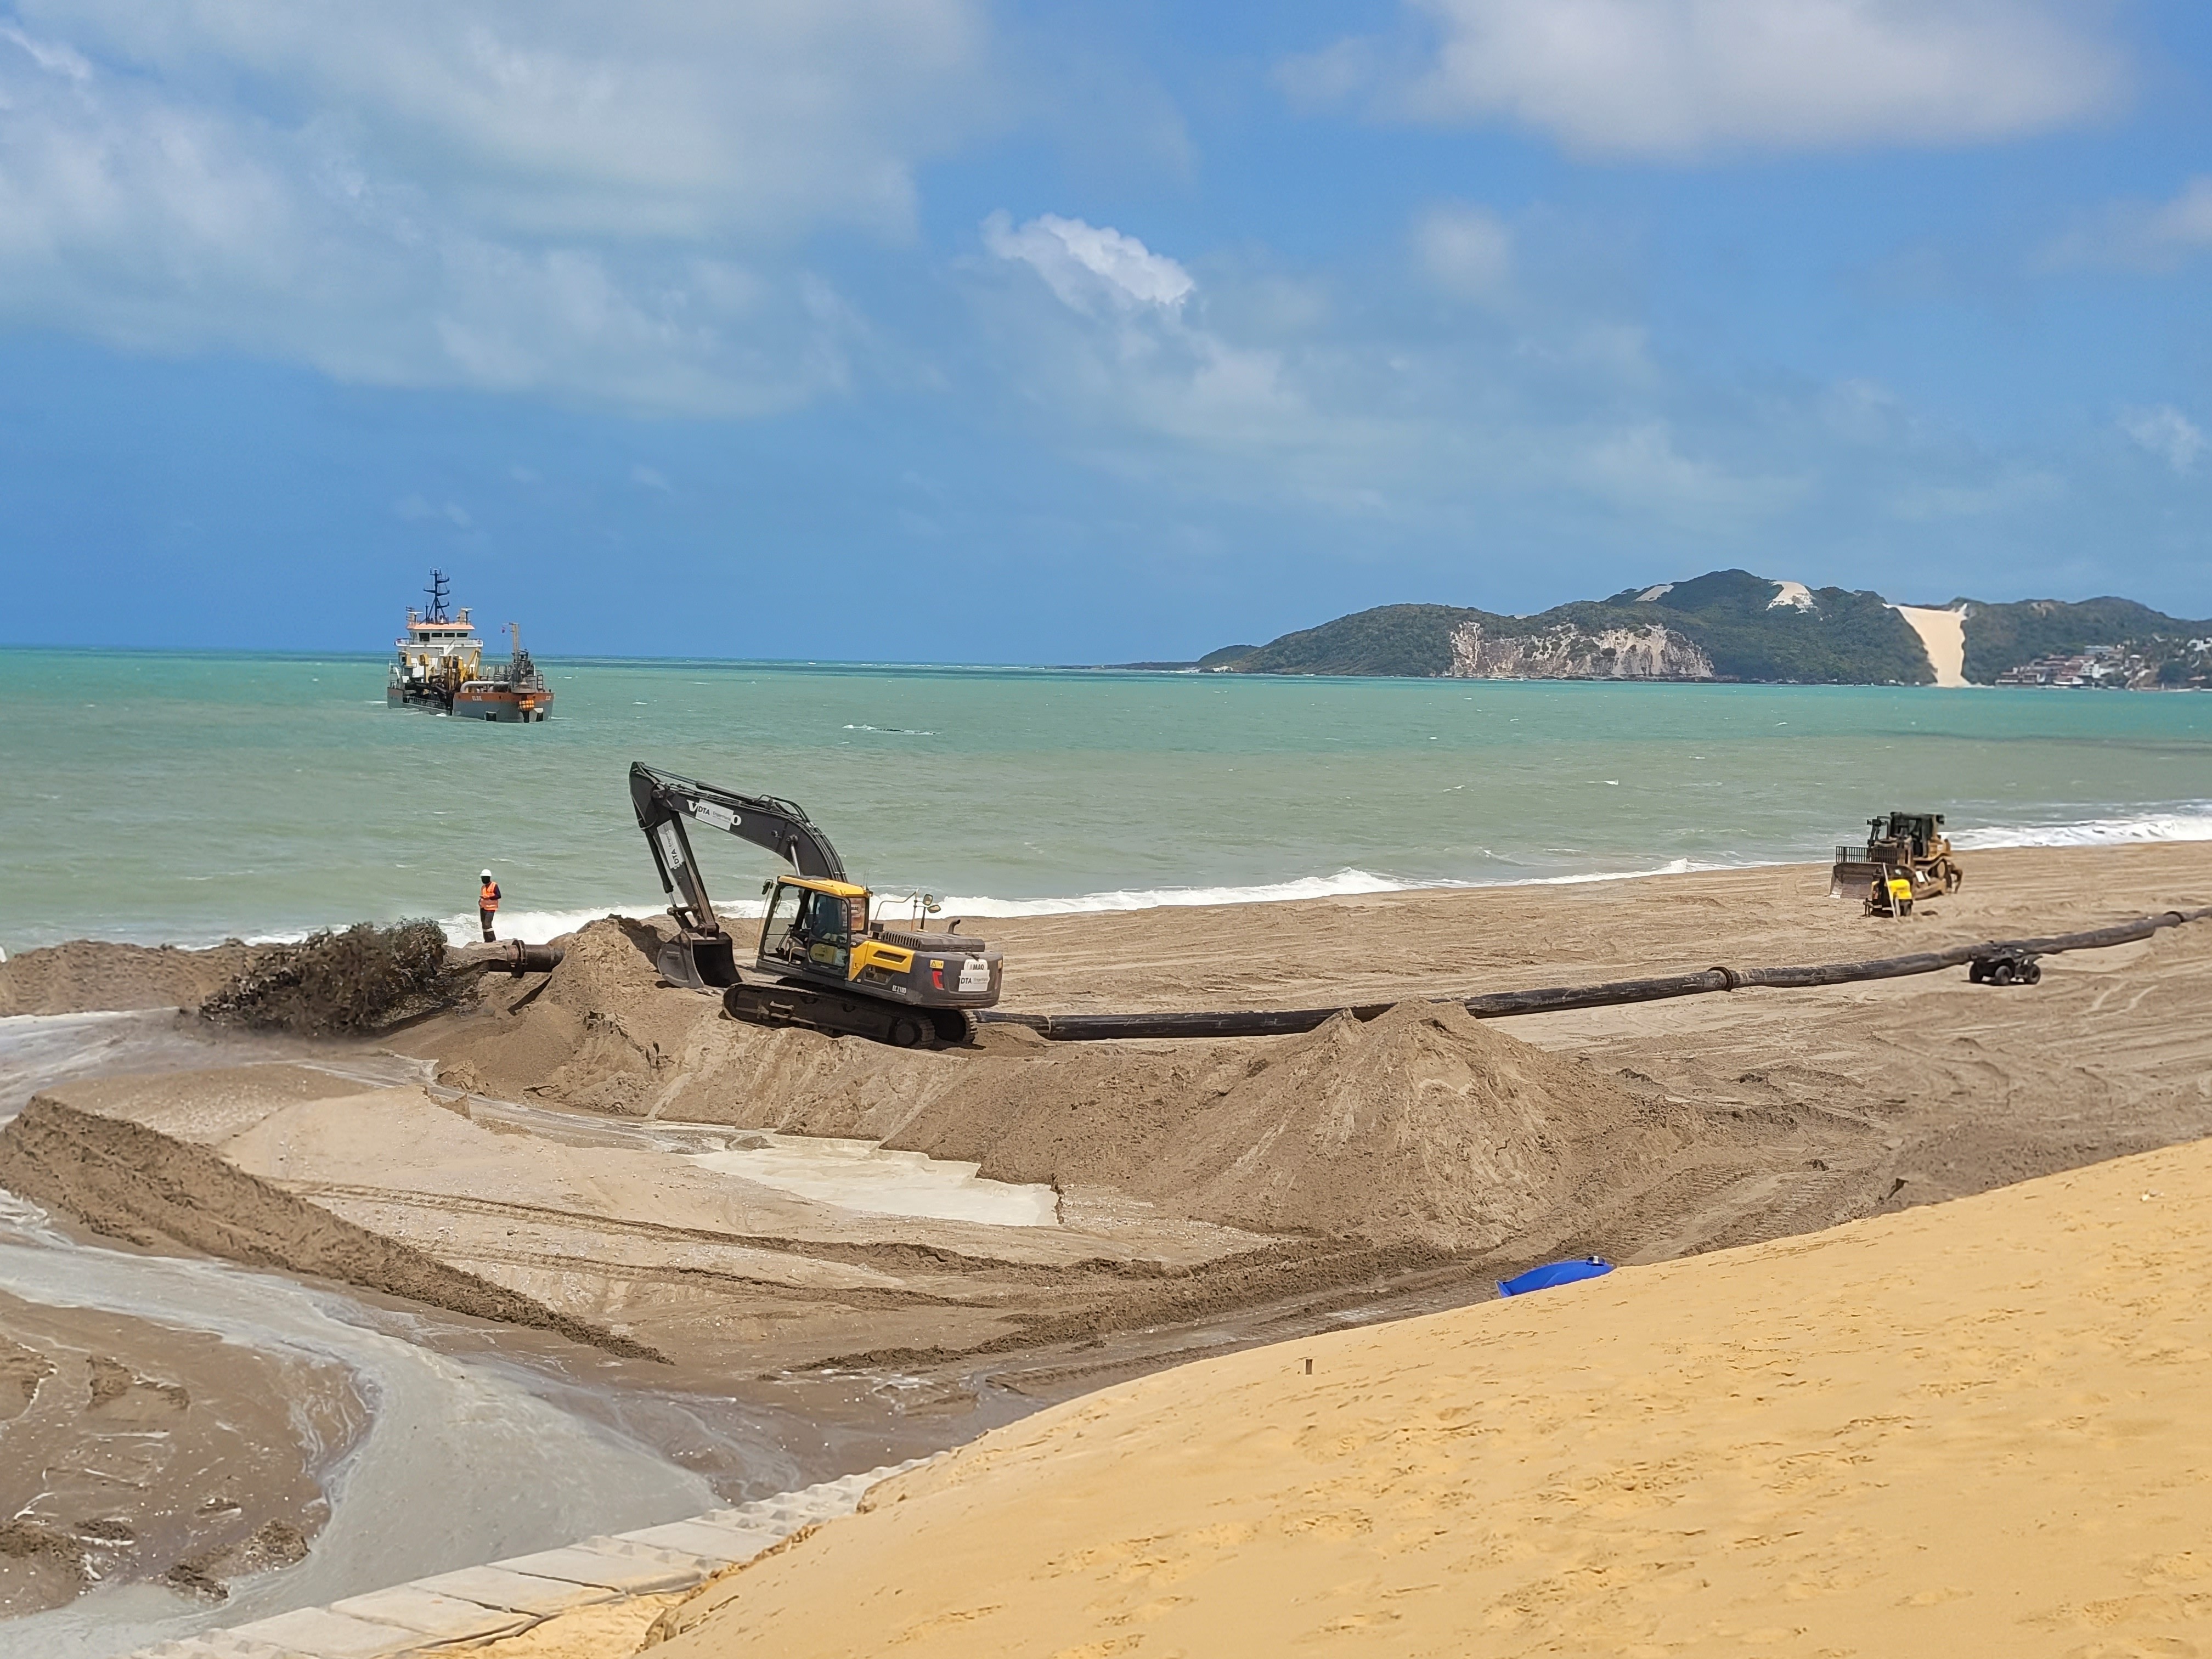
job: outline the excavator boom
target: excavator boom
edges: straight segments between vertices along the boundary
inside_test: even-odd
[[[629,789],[639,827],[645,834],[665,890],[677,898],[676,915],[687,932],[714,935],[722,931],[693,854],[684,821],[688,818],[740,837],[785,858],[802,877],[835,880],[846,879],[842,861],[826,836],[796,804],[775,798],[746,796],[634,762],[629,773]]]

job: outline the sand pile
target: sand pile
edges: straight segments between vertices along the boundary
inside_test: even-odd
[[[1345,1015],[1255,1062],[1244,1079],[1162,1139],[1136,1190],[1163,1200],[1176,1193],[1194,1216],[1261,1231],[1302,1231],[1423,1242],[1452,1249],[1493,1249],[1539,1220],[1553,1223],[1595,1188],[1647,1176],[1687,1139],[1658,1109],[1589,1066],[1523,1043],[1448,1005],[1403,1003],[1368,1025]]]
[[[254,948],[234,943],[201,951],[82,940],[25,952],[0,963],[0,1016],[196,1006],[210,994],[243,970],[256,954]]]
[[[1528,1046],[1449,1006],[1407,1002],[1367,1024],[1345,1015],[1305,1036],[1239,1043],[1044,1045],[1018,1057],[958,1056],[960,1073],[882,1130],[892,1147],[979,1162],[987,1177],[1078,1189],[1103,1184],[1150,1200],[1164,1212],[1259,1231],[1488,1252],[1533,1230],[1554,1237],[1602,1202],[1653,1178],[1703,1130],[1693,1114],[1670,1113],[1583,1065]],[[793,1115],[802,1130],[852,1109],[835,1097]]]
[[[1800,1238],[1644,1267],[1535,1296],[1218,1358],[1058,1406],[875,1489],[859,1516],[834,1522],[714,1583],[665,1618],[653,1659],[1152,1653],[1599,1654],[2107,1655],[2199,1652],[2212,1567],[2203,1542],[2211,1521],[2212,1352],[2212,1143],[2197,1143]]]
[[[512,981],[485,975],[479,1013],[429,1032],[428,1052],[438,1061],[441,1075],[459,1086],[511,1098],[540,1098],[621,1115],[646,1116],[660,1106],[677,1058],[688,1051],[694,1031],[721,1018],[719,1000],[660,984],[652,958],[665,934],[650,923],[608,917],[558,940],[564,959],[550,975]]]
[[[863,1042],[749,1025],[723,1018],[714,1000],[657,985],[649,957],[659,935],[647,926],[595,922],[567,942],[568,956],[540,988],[492,992],[492,1012],[454,1022],[434,1039],[441,1078],[476,1090],[597,1109],[811,1134],[882,1139],[893,1149],[977,1163],[988,1179],[1075,1190],[1107,1187],[1152,1201],[1163,1213],[1259,1231],[1488,1252],[1532,1230],[1555,1237],[1626,1188],[1645,1185],[1705,1129],[1694,1113],[1670,1112],[1583,1064],[1531,1047],[1450,1006],[1408,1002],[1368,1024],[1344,1016],[1316,1032],[1289,1039],[1135,1044],[1057,1044],[1000,1027],[979,1050],[909,1054]]]

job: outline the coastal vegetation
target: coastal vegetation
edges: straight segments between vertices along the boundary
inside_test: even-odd
[[[2104,646],[2149,660],[2154,672],[2170,665],[2180,672],[2164,677],[2166,684],[2187,682],[2192,667],[2201,673],[2206,639],[2212,638],[2212,619],[2191,621],[2172,617],[2130,600],[2106,597],[2075,603],[2041,600],[2002,604],[1956,601],[1966,605],[1965,672],[1970,681],[1986,682],[2039,658],[2071,655]]]

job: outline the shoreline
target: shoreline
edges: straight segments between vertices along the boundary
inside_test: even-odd
[[[1534,888],[1617,884],[1662,878],[1828,866],[1799,857],[1700,860],[1686,854],[1646,867],[1488,878],[1401,878],[1347,866],[1334,872],[1248,885],[1206,885],[1095,890],[1075,895],[1016,898],[950,895],[940,899],[942,915],[996,922],[1182,909],[1227,908],[1389,895],[1413,896]],[[1953,843],[1963,854],[2178,846],[2212,842],[2212,799],[2122,817],[2094,817],[2039,824],[1992,825],[1958,831]],[[30,1006],[9,990],[9,964],[80,947],[175,955],[180,990],[201,983],[200,968],[222,951],[239,951],[298,942],[321,928],[343,929],[357,918],[271,932],[166,939],[155,926],[118,936],[86,934],[0,952],[0,1018],[18,1012],[91,1012],[108,1005]],[[547,944],[599,919],[651,921],[668,915],[666,903],[617,903],[550,910],[511,909],[501,912],[499,941]],[[474,914],[457,912],[434,918],[456,947],[477,943],[479,936]],[[719,912],[732,921],[757,921],[762,909],[757,898],[718,902]],[[912,896],[886,888],[875,892],[880,910],[889,914],[909,902]],[[175,1006],[158,999],[137,1006]]]

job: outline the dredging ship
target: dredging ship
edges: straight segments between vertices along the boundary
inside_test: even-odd
[[[513,650],[507,664],[484,670],[483,644],[464,606],[455,615],[449,608],[449,581],[442,571],[434,570],[425,607],[409,607],[404,633],[397,641],[387,682],[387,707],[419,708],[454,717],[514,723],[542,722],[549,715],[554,695],[520,641],[519,625],[509,623]]]

